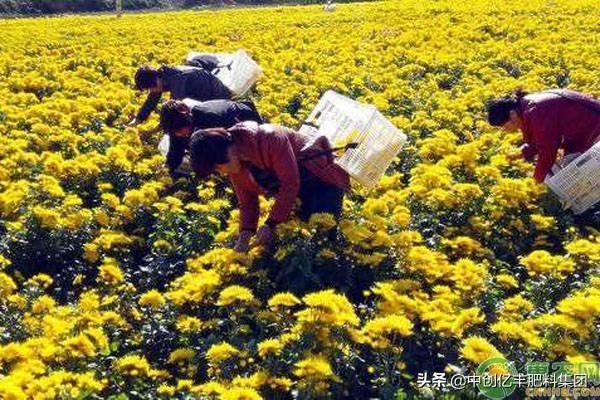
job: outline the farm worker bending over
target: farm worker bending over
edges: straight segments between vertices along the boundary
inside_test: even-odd
[[[171,99],[178,99],[191,98],[195,100],[202,101],[218,99],[230,99],[232,95],[230,91],[217,77],[206,70],[201,68],[186,66],[175,67],[163,66],[158,69],[146,66],[139,68],[135,76],[135,83],[138,90],[150,92],[146,100],[135,118],[131,124],[135,125],[146,120],[151,113],[157,106],[164,92],[170,92]]]
[[[192,133],[199,129],[215,128],[219,127],[228,128],[242,121],[254,121],[262,124],[262,119],[252,102],[237,102],[229,100],[215,100],[200,102],[189,99],[182,100],[170,100],[162,106],[160,117],[160,124],[162,128],[169,136],[169,150],[167,154],[166,164],[172,176],[176,176],[176,170],[182,162],[189,145],[189,139]]]
[[[191,164],[198,177],[202,179],[206,178],[215,171],[229,176],[239,202],[240,212],[240,233],[235,249],[244,253],[250,246],[250,240],[255,234],[259,218],[259,194],[271,195],[276,198],[267,221],[258,231],[253,246],[265,245],[272,239],[275,226],[288,219],[298,197],[302,200],[299,215],[305,221],[312,213],[331,213],[338,219],[341,215],[344,191],[349,189],[349,176],[343,169],[334,163],[330,145],[326,138],[322,137],[316,139],[285,127],[266,124],[260,125],[255,122],[243,122],[227,130],[221,129],[198,130],[192,136],[190,142]]]
[[[600,101],[590,96],[566,89],[555,89],[527,94],[519,91],[514,99],[506,97],[493,100],[488,104],[488,120],[491,125],[502,127],[505,131],[513,132],[519,129],[523,132],[524,145],[522,147],[522,155],[526,160],[531,161],[537,156],[534,178],[538,183],[543,182],[555,163],[559,149],[563,150],[565,156],[585,152],[600,140]]]

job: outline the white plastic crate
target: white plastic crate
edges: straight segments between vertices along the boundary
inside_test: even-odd
[[[360,103],[333,91],[327,91],[322,97],[301,128],[300,132],[316,136],[326,136],[333,147],[343,146],[350,143],[358,143],[357,148],[346,150],[342,156],[336,159],[336,163],[346,170],[354,179],[367,188],[372,188],[377,184],[406,141],[406,136],[390,122],[373,106]]]
[[[242,48],[234,53],[208,53],[190,52],[186,58],[186,62],[200,55],[209,54],[217,57],[221,67],[213,72],[233,94],[235,98],[239,98],[245,95],[260,78],[263,73],[262,69]]]
[[[553,176],[546,179],[545,182],[555,194],[571,208],[575,214],[580,214],[592,207],[600,201],[600,141],[591,148],[566,166]]]

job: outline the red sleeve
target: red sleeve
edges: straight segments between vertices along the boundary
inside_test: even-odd
[[[263,136],[262,140],[263,150],[266,157],[268,166],[272,169],[279,181],[280,185],[278,192],[275,197],[275,201],[270,213],[269,219],[275,223],[285,222],[289,217],[289,215],[294,206],[300,187],[300,179],[296,156],[293,151],[292,145],[288,136],[284,133],[279,132],[271,133],[265,133],[259,130],[258,134]]]
[[[533,144],[537,150],[538,158],[535,169],[534,176],[535,181],[539,183],[543,182],[547,174],[551,171],[552,167],[556,160],[558,150],[561,143],[561,136],[559,130],[556,113],[546,112],[543,110],[536,110],[532,115],[530,124],[531,134],[533,140]]]
[[[538,159],[535,167],[534,178],[537,183],[542,183],[547,175],[551,170],[556,160],[557,152],[558,148],[554,149],[548,148],[541,148],[538,153]]]
[[[255,191],[249,189],[249,172],[244,168],[239,174],[230,175],[230,179],[232,183],[235,193],[239,203],[240,215],[240,231],[248,230],[251,231],[256,231],[258,223],[260,211],[258,193]]]

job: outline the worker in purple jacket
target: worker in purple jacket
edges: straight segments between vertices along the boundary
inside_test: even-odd
[[[522,156],[528,161],[532,161],[537,157],[534,178],[538,183],[543,182],[557,160],[558,150],[563,150],[565,155],[585,152],[600,140],[600,101],[590,96],[567,89],[556,89],[531,93],[517,92],[515,98],[503,98],[492,100],[488,106],[488,120],[491,125],[501,127],[507,131],[521,130],[523,134]]]

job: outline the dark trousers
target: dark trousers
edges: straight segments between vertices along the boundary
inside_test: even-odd
[[[304,168],[300,166],[300,188],[298,196],[301,201],[301,206],[298,212],[298,216],[304,221],[308,220],[313,213],[332,213],[338,222],[341,217],[342,211],[344,191],[336,186],[322,181]],[[272,174],[252,165],[250,165],[250,171],[256,181],[262,189],[271,195],[275,195],[280,190],[280,184],[277,178]]]
[[[342,211],[344,191],[333,185],[322,181],[305,169],[301,167],[301,182],[299,194],[301,205],[299,212],[299,217],[306,222],[313,213],[332,213],[338,222],[341,217]]]

